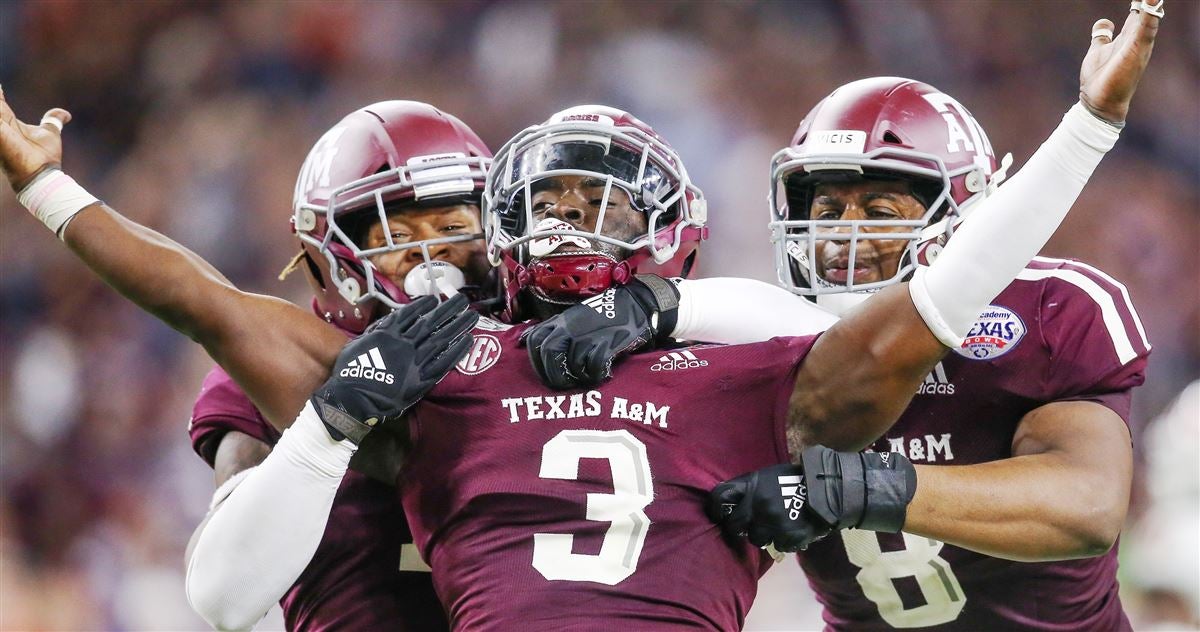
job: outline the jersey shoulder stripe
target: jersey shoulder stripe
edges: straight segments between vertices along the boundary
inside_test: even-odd
[[[1126,364],[1149,350],[1150,346],[1144,335],[1144,329],[1123,286],[1100,272],[1101,277],[1111,282],[1115,287],[1106,287],[1098,280],[1085,272],[1099,272],[1089,266],[1077,266],[1075,262],[1038,257],[1033,261],[1044,265],[1023,269],[1018,276],[1018,280],[1035,281],[1054,279],[1067,283],[1081,290],[1094,301],[1099,309],[1106,329],[1121,364]],[[1135,348],[1135,343],[1126,327],[1126,320],[1122,315],[1122,310],[1127,314],[1141,338],[1138,342],[1142,352]],[[1116,288],[1123,300],[1119,306],[1113,294]],[[1055,267],[1045,267],[1048,263]]]
[[[1122,283],[1100,269],[1081,261],[1069,259],[1063,259],[1037,256],[1032,260],[1036,263],[1041,263],[1077,269],[1095,276],[1100,284],[1106,284],[1119,292],[1130,319],[1135,327],[1145,350],[1149,351],[1152,347],[1149,341],[1143,324],[1134,306],[1127,287]]]

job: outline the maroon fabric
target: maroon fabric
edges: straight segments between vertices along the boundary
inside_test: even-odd
[[[193,448],[200,457],[212,467],[220,440],[227,432],[236,431],[244,433],[269,445],[274,445],[280,436],[278,431],[269,424],[231,377],[220,367],[214,366],[205,378],[195,403],[188,429]]]
[[[1088,400],[1106,405],[1128,421],[1132,388],[1143,382],[1147,353],[1120,287],[1075,263],[1038,259],[1029,268],[1066,271],[1092,282],[1107,296],[1137,357],[1121,363],[1099,304],[1073,282],[1059,278],[1014,282],[993,302],[993,312],[1011,311],[1024,323],[1025,335],[1012,341],[1007,353],[983,361],[951,354],[932,373],[900,421],[872,449],[904,451],[915,463],[963,465],[1009,458],[1014,431],[1025,413],[1051,401]],[[909,550],[910,571],[881,563],[865,570],[850,562],[847,550],[864,551],[862,536],[874,536],[864,531],[820,541],[798,557],[820,601],[825,605],[825,621],[830,629],[877,630],[890,629],[880,615],[880,607],[864,596],[863,582],[888,581],[906,609],[914,610],[923,604],[948,600],[945,587],[951,574],[959,583],[955,600],[963,606],[955,618],[937,626],[915,626],[927,629],[989,630],[1121,630],[1130,628],[1118,598],[1117,547],[1096,558],[1046,563],[1016,563],[945,545],[933,556],[912,555],[912,547],[928,554],[928,539],[877,533],[882,552],[899,564]],[[910,569],[916,567],[925,576],[932,599],[926,599]]]
[[[623,360],[612,379],[596,389],[558,392],[545,388],[530,369],[527,351],[516,344],[525,324],[509,329],[486,320],[476,331],[476,348],[414,410],[411,416],[415,449],[399,489],[419,548],[434,568],[434,583],[457,630],[584,630],[701,628],[728,630],[740,628],[770,558],[744,541],[731,545],[703,512],[709,489],[724,479],[786,460],[786,411],[796,369],[816,338],[779,339],[745,346],[700,346],[635,354]],[[551,553],[554,534],[573,535],[570,551],[582,557],[572,560]],[[603,550],[613,576],[586,570]],[[600,514],[608,501],[619,505],[623,526]],[[641,518],[630,499],[649,492],[654,493]],[[573,578],[547,578],[557,572],[582,574]],[[535,543],[545,560],[535,569]],[[614,457],[587,451],[612,449]],[[644,532],[640,550],[633,532]],[[624,577],[617,571],[636,567]]]
[[[352,471],[346,475],[336,495],[324,535],[309,565],[280,602],[288,630],[403,630],[411,631],[444,630],[448,627],[427,572],[400,572],[400,546],[411,541],[405,518],[392,488]],[[195,413],[189,429],[195,450],[211,465],[220,439],[228,431],[240,431],[273,446],[279,437],[233,380],[219,368],[212,369],[194,407]]]

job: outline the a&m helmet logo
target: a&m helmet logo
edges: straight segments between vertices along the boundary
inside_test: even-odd
[[[473,345],[470,350],[456,366],[459,372],[466,375],[477,375],[487,370],[496,364],[500,357],[502,349],[500,342],[495,336],[483,333],[475,332]]]
[[[969,359],[980,360],[990,360],[1006,354],[1016,347],[1028,330],[1020,317],[1012,311],[1001,306],[991,305],[981,313],[981,314],[966,336],[961,347],[954,350],[959,354]]]

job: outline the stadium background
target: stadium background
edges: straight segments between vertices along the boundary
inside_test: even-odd
[[[66,132],[66,169],[93,192],[135,220],[160,230],[200,253],[245,289],[307,301],[300,273],[281,283],[275,277],[297,248],[287,228],[292,187],[299,164],[321,132],[355,107],[388,98],[422,99],[462,117],[494,147],[522,128],[569,104],[598,101],[631,110],[671,140],[710,199],[712,240],[703,251],[701,273],[774,279],[765,231],[767,162],[808,109],[835,85],[867,75],[897,74],[929,81],[967,104],[988,131],[998,153],[1011,150],[1021,165],[1073,101],[1089,26],[1098,17],[1124,18],[1121,0],[1033,2],[861,1],[812,3],[652,2],[558,4],[458,1],[436,3],[0,2],[0,80],[17,115],[35,121],[47,107],[64,106],[76,115]],[[182,597],[182,549],[212,495],[210,471],[190,450],[185,431],[192,400],[210,363],[200,348],[130,305],[96,279],[17,205],[6,185],[0,196],[0,602],[0,629],[196,629],[203,626]],[[1119,148],[1107,159],[1045,254],[1083,258],[1126,282],[1155,346],[1147,383],[1135,396],[1135,437],[1141,469],[1160,456],[1141,449],[1144,430],[1186,384],[1200,376],[1200,10],[1174,0]],[[1189,529],[1194,552],[1197,514],[1173,511],[1149,537],[1125,537],[1123,577],[1130,611],[1147,625],[1162,609],[1143,591],[1162,583],[1178,585],[1198,607],[1196,554],[1162,549],[1169,530]],[[1178,443],[1187,458],[1169,461],[1186,497],[1195,502],[1196,417]],[[1130,522],[1147,512],[1149,498],[1140,472]]]

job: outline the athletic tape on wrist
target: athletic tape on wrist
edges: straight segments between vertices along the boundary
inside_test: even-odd
[[[48,169],[40,174],[17,194],[18,202],[28,210],[58,236],[62,239],[62,229],[77,213],[88,206],[98,203],[99,199],[89,193],[72,178],[58,169]]]

